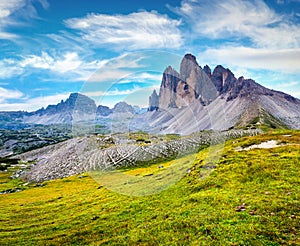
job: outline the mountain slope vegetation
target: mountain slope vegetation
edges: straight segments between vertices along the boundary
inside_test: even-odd
[[[20,192],[0,195],[0,245],[150,245],[300,245],[300,202],[299,198],[300,190],[300,164],[299,155],[300,131],[278,130],[270,133],[227,141],[219,158],[205,164],[208,148],[200,151],[193,160],[193,164],[180,181],[164,191],[148,196],[125,196],[111,191],[92,179],[92,175],[84,174],[37,184],[24,184],[23,180],[10,179],[11,171],[0,173],[1,177],[0,191],[20,188]],[[159,172],[158,166],[168,168],[169,163],[165,162],[137,168],[126,169],[122,172],[132,175],[147,176]],[[244,148],[276,139],[277,147],[266,149],[255,148],[248,150]],[[111,176],[111,182],[115,182]]]

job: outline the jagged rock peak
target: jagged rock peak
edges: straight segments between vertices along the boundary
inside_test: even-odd
[[[154,88],[152,95],[158,96],[156,90]]]
[[[75,101],[83,101],[88,102],[92,104],[95,102],[90,98],[89,97],[79,93],[71,93],[69,97],[66,101],[66,103],[68,103],[73,105],[77,102]]]
[[[101,105],[100,104],[97,108],[97,115],[106,116],[110,115],[112,113],[112,109],[109,108],[109,107]]]
[[[182,60],[180,66],[180,71],[181,79],[185,81],[190,76],[191,72],[191,71],[200,70],[201,68],[198,64],[195,56],[191,54],[186,54]]]
[[[224,73],[226,70],[222,65],[217,65],[213,71],[213,76],[215,76],[215,77],[220,75]]]
[[[164,71],[164,74],[171,75],[175,77],[179,78],[180,75],[179,74],[172,66],[168,66]]]
[[[211,76],[211,70],[209,66],[207,65],[205,65],[203,69],[206,74],[207,74],[210,79]]]
[[[130,105],[123,101],[122,102],[118,102],[115,106],[114,105],[113,112],[118,113],[129,113],[127,112],[134,114],[135,112],[134,108]]]
[[[68,99],[65,101],[62,100],[59,104],[55,105],[50,105],[44,110],[40,110],[39,113],[42,114],[48,114],[63,113],[70,112],[76,109],[77,111],[81,111],[87,113],[91,113],[91,114],[95,113],[96,109],[96,105],[94,101],[88,97],[79,93],[71,93]]]
[[[151,111],[158,110],[159,104],[159,97],[156,91],[157,90],[153,90],[153,91],[149,98],[149,106],[148,111]]]
[[[197,64],[198,64],[195,56],[189,53],[187,55],[186,53],[183,59],[186,59],[191,61]]]

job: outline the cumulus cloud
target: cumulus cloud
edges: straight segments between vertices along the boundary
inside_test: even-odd
[[[90,14],[82,18],[73,18],[64,21],[67,27],[77,30],[84,40],[88,41],[96,46],[114,49],[125,49],[130,50],[139,49],[178,48],[184,43],[179,29],[180,21],[171,19],[167,15],[162,15],[156,12],[149,12],[143,11],[124,15]]]
[[[32,55],[22,56],[18,59],[6,59],[0,60],[0,79],[4,79],[16,77],[22,75],[28,76],[35,73],[41,73],[41,71],[45,71],[52,78],[57,78],[66,81],[74,81],[101,82],[116,81],[126,77],[132,73],[132,70],[141,68],[140,60],[144,58],[139,54],[133,53],[123,54],[117,57],[109,59],[87,61],[86,57],[81,57],[75,52],[68,52],[60,54],[52,54],[42,51],[40,55]]]
[[[55,72],[61,73],[65,73],[71,71],[73,71],[81,66],[83,62],[80,60],[77,53],[73,52],[63,54],[62,57],[56,58],[56,59],[45,52],[41,52],[41,56],[33,55],[31,55],[23,59],[20,63],[21,67],[24,67],[29,66],[35,68],[46,69],[51,70]]]
[[[85,61],[85,59],[80,57],[76,52],[67,52],[59,55],[55,55],[43,52],[39,55],[30,55],[21,57],[21,59],[6,59],[0,60],[0,64],[1,68],[0,73],[0,79],[12,78],[21,75],[29,75],[36,72],[40,73],[42,69],[43,70],[47,71],[50,75],[58,77],[67,81],[71,80],[76,81],[83,81],[89,78],[101,65],[107,61],[99,61],[95,60],[91,61]]]
[[[279,15],[262,0],[249,1],[231,0],[220,1],[216,0],[207,1],[201,0],[197,1],[193,0],[183,0],[180,7],[170,8],[182,17],[185,21],[191,25],[192,33],[202,37],[214,39],[231,39],[238,42],[241,39],[248,39],[253,47],[267,48],[271,48],[275,49],[280,48],[292,48],[299,47],[300,43],[300,25],[290,22],[290,16]]]

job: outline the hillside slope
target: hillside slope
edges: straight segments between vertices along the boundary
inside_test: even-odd
[[[0,195],[0,245],[89,245],[111,244],[116,245],[228,245],[299,245],[300,241],[300,198],[300,167],[299,153],[300,131],[278,131],[273,133],[233,140],[227,142],[219,160],[214,163],[205,163],[207,150],[201,151],[194,160],[194,164],[180,181],[164,191],[150,196],[130,197],[114,193],[87,175],[76,176],[42,183],[38,185],[23,184],[9,179],[9,172],[1,173],[0,190],[15,187],[26,190],[16,193]],[[154,176],[168,167],[169,163],[157,163],[151,166],[124,170],[127,175],[145,177]],[[245,147],[275,139],[280,146],[268,149],[258,149],[246,150]],[[111,183],[118,182],[117,178],[111,177]],[[211,175],[206,175],[208,170]],[[165,166],[159,169],[159,165]]]
[[[158,141],[158,137],[145,134],[149,138],[148,143],[133,140],[131,136],[126,136],[126,134],[120,134],[109,137],[103,137],[92,135],[74,138],[55,144],[14,156],[23,161],[34,161],[36,165],[21,176],[29,182],[39,182],[47,180],[61,178],[93,170],[111,170],[129,166],[131,167],[161,160],[173,159],[179,156],[194,152],[209,145],[216,143],[221,143],[228,139],[249,135],[256,135],[262,132],[257,130],[233,130],[225,132],[204,132],[182,138],[178,136],[178,138],[170,141],[165,141],[162,135]]]

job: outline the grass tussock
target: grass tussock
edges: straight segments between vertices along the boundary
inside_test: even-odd
[[[0,245],[300,245],[300,239],[300,178],[300,166],[299,153],[300,131],[277,131],[253,137],[247,137],[226,142],[223,151],[210,161],[208,157],[209,149],[203,150],[191,158],[183,157],[175,163],[168,162],[160,163],[145,167],[121,170],[124,174],[141,179],[151,177],[158,178],[171,167],[181,162],[187,171],[179,181],[158,193],[147,196],[127,196],[113,192],[87,174],[46,182],[42,186],[33,184],[24,184],[19,180],[11,180],[9,171],[0,173],[0,190],[25,187],[21,192],[0,195]],[[254,149],[247,151],[235,151],[237,147],[248,147],[269,140],[277,140],[282,146],[270,149]],[[111,175],[111,183],[115,176]]]

